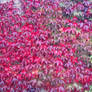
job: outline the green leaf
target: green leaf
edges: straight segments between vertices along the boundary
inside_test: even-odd
[[[90,57],[92,60],[92,55]]]
[[[81,29],[77,28],[76,27],[76,32],[79,33],[81,32]]]
[[[92,43],[92,38],[90,40]]]
[[[92,21],[92,18],[90,18],[88,19]]]
[[[63,3],[58,4],[61,6],[59,7],[65,7],[65,4]]]
[[[90,89],[89,92],[92,92],[92,85],[90,85]]]
[[[90,9],[90,13],[92,13],[92,9]]]
[[[84,92],[88,92],[86,89]]]
[[[92,62],[92,54],[90,57],[91,62],[90,60],[91,64]]]
[[[82,16],[82,12],[80,11],[74,11],[73,15],[74,13],[74,16]]]

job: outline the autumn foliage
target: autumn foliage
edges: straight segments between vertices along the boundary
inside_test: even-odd
[[[10,0],[12,1],[2,4],[0,4],[0,92],[92,92],[92,17],[92,9],[91,0],[20,0],[21,2],[21,7],[22,13],[18,14],[19,9],[13,6],[13,0]]]

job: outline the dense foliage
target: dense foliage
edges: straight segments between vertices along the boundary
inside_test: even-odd
[[[92,92],[92,9],[91,0],[20,0],[21,4],[21,8],[22,12],[20,14],[19,12],[20,8],[14,7],[14,3],[13,0],[9,1],[11,2],[5,2],[7,3],[0,4],[0,92]]]

